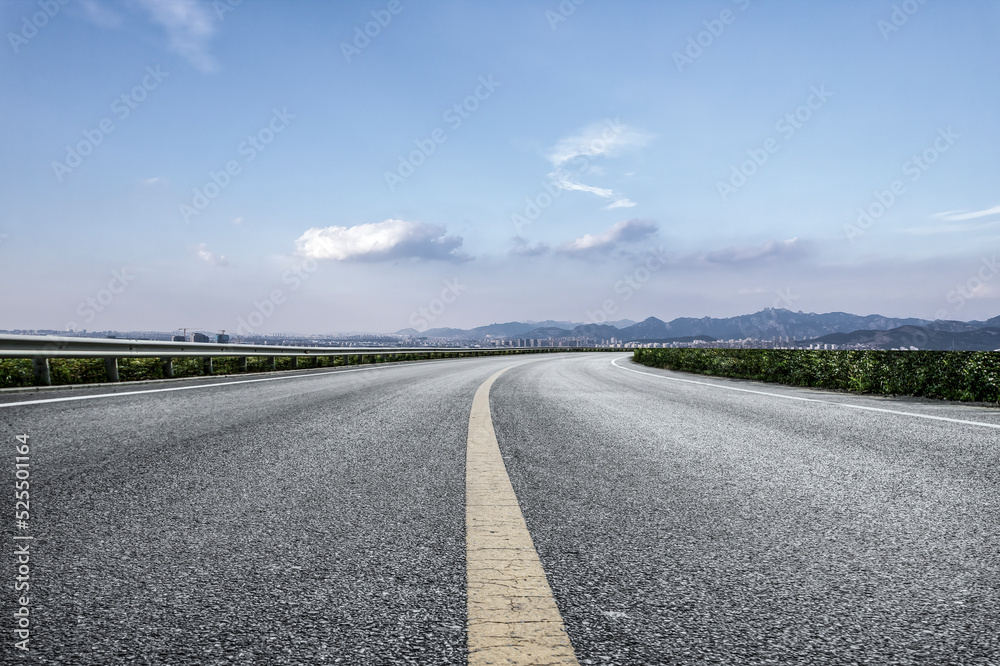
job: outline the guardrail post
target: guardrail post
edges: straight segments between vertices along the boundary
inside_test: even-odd
[[[161,359],[162,375],[166,378],[173,378],[174,376],[173,359],[169,357],[165,357]]]
[[[269,370],[276,370],[276,357],[272,356],[268,356],[268,366]]]
[[[298,357],[296,356],[292,356],[291,361],[291,368],[294,369],[298,369]]]
[[[248,362],[247,357],[238,357],[238,370],[241,372],[246,372],[248,368]]]
[[[203,362],[203,371],[205,375],[210,375],[214,374],[213,361],[212,357],[204,357]]]
[[[105,366],[106,378],[108,382],[118,382],[119,380],[118,359],[113,357],[104,358]]]
[[[35,381],[37,385],[47,386],[51,386],[51,378],[48,358],[37,357],[33,359],[33,370]]]

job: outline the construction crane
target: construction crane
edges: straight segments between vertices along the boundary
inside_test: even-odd
[[[182,330],[183,334],[184,341],[187,342],[188,340],[187,331],[190,330],[195,333],[199,331],[204,329],[196,327],[177,327],[178,330]]]

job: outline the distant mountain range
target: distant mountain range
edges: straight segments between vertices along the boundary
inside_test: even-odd
[[[862,345],[869,348],[890,349],[905,347],[916,347],[922,350],[950,350],[991,351],[1000,349],[1000,328],[993,326],[955,332],[934,327],[936,323],[928,326],[905,326],[884,331],[870,330],[862,330],[849,333],[836,333],[796,343],[801,346],[813,344]]]
[[[724,340],[750,338],[764,340],[783,338],[815,343],[868,344],[890,347],[913,346],[924,348],[966,348],[970,345],[992,349],[1000,348],[1000,340],[995,345],[987,329],[1000,329],[1000,316],[984,321],[965,322],[945,320],[933,321],[914,318],[900,319],[874,315],[861,316],[842,312],[818,314],[769,308],[756,313],[727,318],[677,318],[668,322],[652,317],[637,323],[628,320],[599,324],[581,324],[559,321],[493,324],[472,329],[437,328],[421,333],[413,329],[400,330],[398,334],[418,337],[462,339],[474,341],[490,338],[548,339],[573,338],[586,338],[595,340],[644,341],[648,342],[694,338]],[[904,340],[926,340],[923,344]],[[849,334],[856,337],[834,337]]]

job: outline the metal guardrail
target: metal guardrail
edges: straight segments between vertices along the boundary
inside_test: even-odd
[[[16,335],[0,335],[0,358],[62,358],[185,357],[302,356],[330,356],[368,354],[410,353],[499,350],[523,350],[540,348],[510,348],[396,347],[326,347],[230,344],[136,340],[112,338],[85,338],[75,337]]]
[[[58,336],[0,335],[0,358],[32,358],[36,384],[52,385],[48,359],[61,358],[104,358],[107,381],[118,382],[119,378],[117,362],[119,358],[158,358],[162,360],[164,377],[173,377],[173,358],[203,357],[205,374],[212,374],[212,359],[221,357],[238,358],[240,371],[247,371],[247,357],[269,357],[270,368],[274,370],[276,357],[292,357],[295,369],[298,357],[349,356],[456,353],[460,355],[507,352],[537,352],[581,349],[568,347],[313,347],[135,340],[111,338],[89,338]]]

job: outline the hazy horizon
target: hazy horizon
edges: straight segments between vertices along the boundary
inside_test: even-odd
[[[237,337],[250,335],[275,336],[362,336],[366,335],[387,336],[410,334],[403,331],[416,330],[417,336],[441,329],[470,330],[515,324],[545,325],[571,330],[576,327],[592,323],[583,321],[514,319],[502,321],[482,322],[472,326],[432,326],[421,330],[411,327],[389,330],[359,329],[329,330],[299,330],[291,329],[264,333],[256,331],[240,333],[239,325],[247,322],[237,322],[238,329],[214,329],[210,327],[163,329],[153,329],[137,327],[125,327],[110,329],[77,329],[74,333],[117,332],[121,333],[136,332],[181,333],[185,329],[188,336],[196,332],[207,333],[211,335],[218,333],[229,333]],[[625,319],[602,322],[603,324],[622,329],[654,319],[669,323],[677,319],[699,320],[706,317],[684,316],[666,319],[652,315],[637,320]],[[913,317],[889,317],[876,313],[822,312],[824,313],[786,310],[797,315],[833,315],[838,314],[861,317],[884,317],[897,320],[914,319]],[[723,320],[758,315],[769,310],[766,308],[760,311],[744,313],[727,317],[715,317],[710,319]],[[20,327],[11,327],[3,330],[51,330]],[[956,319],[952,321],[967,323],[984,320]]]

